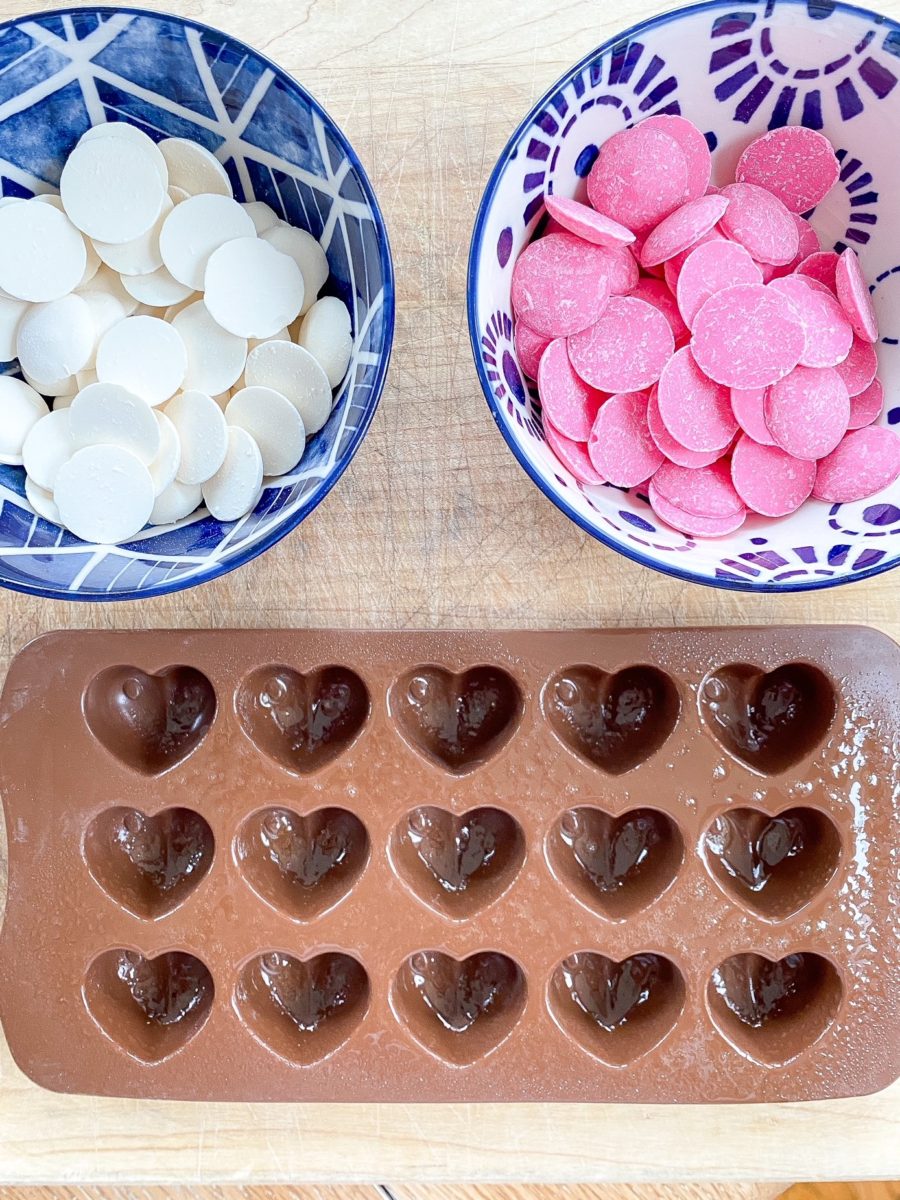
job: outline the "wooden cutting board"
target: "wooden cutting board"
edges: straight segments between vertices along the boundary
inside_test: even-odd
[[[138,605],[64,605],[7,593],[0,596],[0,672],[27,639],[54,627],[290,626],[451,627],[867,622],[900,639],[896,584],[892,575],[813,596],[750,597],[683,584],[635,566],[584,536],[539,494],[514,461],[490,419],[472,368],[464,312],[466,255],[475,209],[488,173],[512,129],[531,104],[566,68],[607,37],[658,10],[660,0],[516,0],[263,0],[146,0],[145,7],[167,9],[213,24],[259,47],[306,83],[342,125],[370,171],[386,213],[399,280],[397,341],[390,382],[370,433],[346,477],[303,528],[251,565],[206,587]],[[699,1180],[887,1178],[900,1176],[900,1085],[869,1099],[766,1107],[470,1106],[315,1106],[188,1105],[59,1097],[40,1090],[23,1078],[0,1043],[0,1182],[162,1184],[294,1181]],[[0,19],[40,10],[44,0],[0,0]],[[881,9],[900,19],[900,0],[882,0]],[[5,866],[0,847],[0,897],[5,893]]]

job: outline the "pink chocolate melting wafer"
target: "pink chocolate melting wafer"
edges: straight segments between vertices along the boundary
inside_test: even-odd
[[[548,194],[545,198],[545,207],[560,227],[585,240],[594,244],[607,247],[629,245],[635,241],[635,235],[626,227],[598,212],[589,206],[570,198]]]
[[[639,299],[651,304],[665,316],[677,341],[689,332],[680,312],[675,298],[663,280],[646,276],[642,276],[631,293],[634,298]]]
[[[731,389],[731,402],[733,411],[741,430],[760,445],[775,445],[775,441],[769,432],[765,422],[764,407],[767,388],[745,390]]]
[[[604,396],[593,389],[578,376],[571,364],[568,352],[566,339],[557,339],[550,344],[541,358],[537,380],[540,399],[544,413],[555,428],[565,436],[576,442],[586,443],[589,436]]]
[[[812,209],[822,201],[838,181],[840,165],[830,141],[823,134],[803,126],[788,126],[772,130],[753,141],[742,154],[736,168],[736,181],[758,185],[774,195],[792,212],[798,214]]]
[[[846,359],[835,367],[844,382],[851,397],[859,395],[869,387],[877,375],[878,367],[877,353],[874,345],[858,337],[854,337],[850,351]]]
[[[732,408],[729,389],[708,378],[696,364],[690,346],[676,352],[665,366],[659,382],[658,395],[659,411],[666,428],[674,439],[687,449],[698,452],[722,451],[730,444],[738,429],[738,423]]]
[[[836,270],[839,257],[834,251],[817,251],[802,260],[795,270],[797,274],[806,276],[823,284],[836,295]]]
[[[514,345],[519,366],[528,378],[536,380],[541,357],[551,341],[544,336],[533,331],[521,320],[517,320],[515,325],[514,338]]]
[[[594,467],[589,457],[586,444],[573,441],[555,429],[545,416],[544,421],[544,431],[547,443],[563,467],[567,469],[577,481],[587,485],[599,485],[605,482]]]
[[[879,379],[875,378],[871,384],[862,392],[855,396],[851,397],[851,413],[849,425],[850,430],[861,428],[872,424],[881,416],[884,406],[884,389]]]
[[[798,366],[791,374],[768,389],[764,408],[766,424],[777,445],[787,453],[799,459],[817,460],[831,453],[847,432],[850,418],[850,399],[843,381],[835,369]]]
[[[688,255],[678,276],[676,293],[679,310],[686,325],[691,326],[704,303],[714,295],[728,287],[762,282],[762,272],[745,248],[738,243],[717,239],[698,246]]]
[[[613,296],[599,320],[587,329],[569,339],[569,354],[574,368],[584,381],[600,391],[608,393],[633,392],[645,389],[658,380],[663,368],[674,351],[674,338],[670,325],[661,312],[644,301],[628,297]]]
[[[684,117],[672,114],[661,114],[644,119],[642,124],[646,127],[659,129],[672,137],[678,144],[686,159],[688,176],[686,200],[694,199],[707,194],[711,174],[712,162],[711,154],[705,137],[695,125]]]
[[[746,508],[724,517],[705,517],[686,512],[670,502],[660,493],[655,478],[649,482],[648,496],[654,513],[668,525],[682,533],[695,537],[711,538],[728,535],[737,531],[746,521]]]
[[[615,134],[602,144],[588,180],[588,199],[596,210],[641,235],[646,233],[684,202],[688,194],[688,171],[687,160],[677,141],[661,129],[642,123]]]
[[[745,390],[769,385],[789,374],[798,363],[805,346],[805,335],[786,298],[764,285],[740,285],[723,290],[706,301],[695,317],[691,347],[698,365],[708,377],[730,388]]]
[[[806,341],[799,365],[814,367],[834,367],[845,360],[850,351],[854,335],[850,321],[835,297],[825,286],[808,277],[794,275],[773,280],[769,286],[785,295],[803,328]]]
[[[605,251],[567,233],[550,235],[528,245],[518,259],[513,273],[511,296],[515,315],[537,333],[552,338],[567,336],[592,325],[602,313],[609,299],[609,286]]]
[[[811,495],[816,477],[816,462],[797,459],[775,446],[763,446],[744,435],[736,443],[732,458],[732,478],[736,491],[750,510],[764,516],[779,517],[795,512]]]
[[[833,452],[819,463],[813,494],[815,498],[832,503],[846,503],[870,497],[894,483],[900,476],[900,440],[892,430],[879,426],[871,426],[850,432]]]
[[[690,450],[683,446],[670,434],[663,421],[659,410],[658,397],[658,384],[650,392],[647,412],[649,429],[654,441],[669,461],[681,466],[695,468],[710,465],[726,453],[727,448],[708,452],[698,452]]]
[[[647,481],[664,462],[664,457],[650,434],[647,417],[648,397],[645,392],[631,392],[612,396],[600,409],[588,443],[588,451],[591,462],[597,472],[612,484],[622,487],[632,487]]]
[[[744,510],[745,506],[735,489],[731,477],[730,464],[725,460],[721,460],[709,466],[697,469],[689,469],[668,463],[659,468],[654,478],[657,490],[667,501],[685,512],[708,518],[722,518],[736,515]]]
[[[859,259],[854,250],[848,247],[841,255],[836,266],[835,279],[838,300],[846,313],[856,335],[865,341],[875,343],[878,338],[878,325],[868,286],[862,272]]]
[[[728,198],[729,205],[720,222],[720,227],[727,236],[745,246],[755,261],[776,266],[790,262],[796,256],[799,245],[799,233],[793,216],[777,197],[760,187],[747,183],[735,183],[722,188],[722,195]]]
[[[647,237],[641,252],[641,264],[646,267],[658,265],[693,247],[714,228],[728,207],[728,199],[721,195],[704,195],[683,205],[663,220]]]

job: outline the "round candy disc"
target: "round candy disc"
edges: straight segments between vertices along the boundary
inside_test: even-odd
[[[157,144],[142,129],[123,121],[106,121],[89,127],[79,140],[79,145],[97,138],[109,137],[131,142],[150,158],[164,187],[168,187],[168,172],[166,164]]]
[[[659,518],[674,529],[694,537],[712,538],[731,534],[741,527],[746,519],[746,510],[742,508],[727,516],[713,517],[706,517],[686,512],[670,502],[660,493],[655,478],[650,481],[648,493],[652,509]]]
[[[87,254],[84,238],[68,217],[49,204],[29,201],[0,208],[0,288],[12,298],[34,302],[47,302],[62,298],[79,286],[87,266]]]
[[[799,364],[812,367],[834,367],[846,359],[853,341],[853,329],[844,311],[832,293],[823,285],[805,276],[795,275],[773,280],[769,286],[785,295],[804,330],[805,346]]]
[[[232,187],[225,168],[207,148],[188,139],[178,138],[167,138],[159,141],[158,146],[167,166],[169,184],[181,189],[189,195],[206,194],[218,194],[232,197]]]
[[[726,460],[721,460],[709,466],[697,469],[689,469],[669,463],[662,466],[654,478],[654,484],[659,495],[682,511],[700,517],[715,519],[733,517],[744,512],[745,506],[735,489],[731,477],[730,466]]]
[[[116,445],[93,445],[77,451],[59,470],[56,479],[54,498],[63,524],[78,537],[87,542],[110,544],[131,539],[149,522],[155,498],[152,478],[147,467],[133,454]]]
[[[129,295],[139,302],[157,308],[166,308],[192,296],[194,290],[174,279],[164,265],[148,273],[121,277],[122,286]]]
[[[23,446],[23,464],[28,475],[39,487],[52,492],[59,469],[72,455],[76,448],[71,434],[69,409],[59,409],[49,413],[32,426]]]
[[[237,238],[256,237],[256,232],[252,220],[240,204],[230,197],[212,194],[193,195],[173,208],[163,223],[159,239],[159,247],[162,260],[172,277],[195,290],[203,289],[207,264],[213,252],[226,243]]]
[[[572,199],[548,194],[545,199],[545,205],[547,210],[562,228],[587,241],[600,246],[612,247],[632,244],[635,240],[635,235],[624,226],[589,207]]]
[[[151,406],[164,403],[181,387],[187,367],[187,355],[184,343],[175,327],[156,317],[132,316],[112,326],[103,336],[97,348],[96,369],[100,383],[117,384],[142,398]]]
[[[775,267],[766,264],[765,272],[770,273],[770,278],[784,277],[794,273],[801,263],[814,254],[819,252],[821,247],[818,235],[808,221],[796,214],[793,214],[799,237],[799,242],[797,254],[789,263]]]
[[[848,247],[841,255],[836,266],[835,279],[838,299],[847,315],[855,333],[863,340],[873,343],[878,340],[878,325],[868,286],[862,272],[858,257],[854,250]]]
[[[663,280],[642,275],[631,294],[636,299],[643,300],[659,310],[667,319],[676,342],[688,332],[674,296]]]
[[[551,339],[577,333],[597,321],[609,301],[608,272],[603,248],[592,246],[569,234],[552,234],[528,245],[517,260],[513,273],[511,297],[516,316],[536,332]]]
[[[805,335],[786,298],[762,284],[731,287],[716,294],[703,305],[695,319],[691,347],[698,365],[707,376],[726,386],[743,390],[767,386],[788,374],[798,363],[805,346]]]
[[[303,318],[297,338],[297,344],[309,351],[324,370],[333,389],[340,385],[347,371],[351,358],[353,342],[351,317],[347,306],[338,297],[326,296],[315,302]],[[519,323],[522,330],[528,329],[523,323]],[[291,340],[289,334],[286,338],[277,340]],[[517,340],[517,350],[521,342]]]
[[[678,115],[668,114],[661,114],[644,119],[642,123],[645,127],[659,130],[667,134],[677,142],[685,157],[688,175],[686,200],[694,199],[706,194],[709,186],[712,166],[711,154],[705,137],[692,122]]]
[[[194,390],[187,390],[172,399],[166,407],[165,413],[177,433],[181,446],[181,454],[176,476],[184,485],[195,486],[203,484],[217,472],[224,461],[227,450],[227,424],[221,408],[208,394]]]
[[[697,314],[708,299],[726,288],[743,284],[758,284],[762,282],[762,272],[749,253],[741,244],[721,239],[716,239],[695,247],[685,260],[677,279],[676,292],[678,306],[684,321],[688,327],[692,326]]]
[[[601,248],[607,270],[610,295],[627,295],[631,293],[639,281],[640,270],[631,248],[619,246]]]
[[[304,298],[300,314],[304,316],[317,298],[329,275],[328,261],[324,251],[317,239],[306,230],[291,226],[283,222],[261,234],[263,240],[280,252],[294,259],[303,276],[304,286]]]
[[[241,376],[247,357],[247,339],[229,332],[220,326],[203,301],[195,301],[177,313],[172,320],[172,328],[181,339],[186,351],[186,367],[183,384],[185,390],[198,390],[212,396],[230,389]]]
[[[162,266],[162,260],[159,248],[159,237],[163,222],[175,205],[166,193],[158,218],[145,233],[130,241],[122,243],[107,243],[97,240],[93,243],[99,258],[108,266],[122,276],[149,274]]]
[[[49,412],[47,403],[39,393],[22,380],[9,376],[0,376],[0,463],[8,465],[21,465],[24,444],[29,433],[35,424]]]
[[[177,479],[156,497],[150,518],[151,525],[165,525],[172,524],[187,517],[202,504],[202,490],[200,485],[190,485],[182,484]]]
[[[676,352],[665,366],[659,382],[658,399],[660,415],[671,436],[688,450],[699,452],[723,451],[733,439],[738,429],[738,423],[732,408],[729,389],[708,378],[697,366],[690,348],[686,346]]]
[[[674,337],[669,323],[661,312],[646,302],[630,297],[612,296],[602,316],[593,325],[569,339],[569,353],[572,364],[581,378],[597,390],[609,393],[640,391],[657,381],[665,365],[674,352]]]
[[[647,410],[648,424],[653,440],[668,460],[680,466],[695,468],[709,465],[718,460],[725,453],[725,449],[707,452],[697,452],[685,448],[670,434],[663,421],[659,410],[658,385],[651,389]]]
[[[748,436],[761,445],[776,445],[766,425],[764,412],[766,388],[745,390],[731,389],[732,409],[740,427]]]
[[[536,380],[541,356],[550,344],[550,339],[531,330],[521,319],[515,322],[514,341],[517,359],[520,367],[525,375],[532,380]]]
[[[894,431],[880,426],[871,426],[850,432],[832,453],[819,463],[813,495],[818,499],[833,503],[846,503],[870,497],[894,483],[900,476],[900,439]]]
[[[588,451],[591,462],[598,474],[609,482],[621,487],[633,487],[646,481],[664,463],[664,456],[650,434],[647,417],[648,397],[643,391],[613,395],[600,409],[588,442]]]
[[[36,514],[55,525],[62,525],[59,511],[53,499],[52,493],[38,486],[31,477],[26,475],[24,487],[26,499]]]
[[[639,234],[646,233],[687,199],[689,174],[686,156],[675,139],[661,129],[642,123],[613,135],[601,146],[587,183],[589,201],[596,210]]]
[[[213,251],[206,266],[204,303],[215,320],[222,328],[239,337],[263,339],[270,336],[294,321],[299,314],[304,301],[304,280],[296,261],[255,236],[235,239]]]
[[[811,495],[816,476],[816,463],[795,458],[775,446],[760,445],[744,434],[736,444],[732,458],[732,478],[736,491],[749,509],[763,516],[780,517],[795,512]]]
[[[38,379],[60,379],[74,374],[84,368],[94,352],[96,333],[90,310],[82,297],[72,294],[58,300],[30,307],[21,320],[17,336],[17,354],[22,371]]]
[[[134,141],[120,137],[104,136],[81,141],[67,159],[60,177],[60,196],[70,221],[90,237],[105,243],[129,243],[147,232],[157,220],[167,196],[165,183],[161,180],[153,153]]]
[[[839,180],[840,165],[830,142],[823,134],[803,126],[787,126],[772,130],[750,143],[739,159],[736,170],[736,181],[757,185],[772,193],[793,213],[803,213],[817,206]]]
[[[861,428],[871,424],[880,417],[884,406],[884,388],[880,381],[876,378],[864,391],[851,398],[851,415],[849,425],[850,430]]]
[[[823,284],[836,294],[836,272],[839,256],[833,251],[817,251],[812,253],[797,266],[796,273],[813,279]]]
[[[76,448],[98,445],[114,445],[127,450],[145,464],[151,463],[159,452],[161,435],[160,428],[153,411],[142,398],[115,384],[97,383],[84,388],[73,400],[70,409],[70,430],[73,443]]]
[[[846,359],[834,367],[844,382],[851,397],[859,395],[869,387],[877,375],[878,367],[877,353],[874,345],[858,337],[854,337],[849,354]]]
[[[269,388],[287,397],[301,415],[307,436],[311,436],[322,428],[331,413],[333,398],[331,387],[323,369],[306,349],[288,342],[267,342],[259,345],[248,355],[244,374],[246,386]]]
[[[604,396],[593,389],[578,376],[570,361],[566,339],[557,339],[548,346],[541,359],[537,381],[539,393],[544,414],[560,433],[576,442],[587,442]]]
[[[765,422],[777,445],[798,459],[817,460],[827,455],[836,447],[847,431],[850,418],[850,399],[840,375],[832,368],[813,368],[798,366],[792,373],[769,388],[765,402]]]
[[[228,426],[241,428],[250,434],[258,445],[262,458],[264,476],[276,476],[284,474],[296,467],[303,454],[306,437],[302,419],[294,405],[281,394],[268,388],[252,387],[235,392],[224,412]]]
[[[267,203],[259,201],[244,202],[242,206],[251,218],[259,236],[280,224],[280,217]]]
[[[17,300],[0,295],[0,362],[8,362],[14,359],[17,353],[17,332],[21,321],[29,307],[28,302]]]
[[[587,485],[601,485],[604,481],[594,467],[588,454],[586,444],[575,442],[560,433],[545,418],[544,431],[548,445],[559,461],[573,476],[578,481]]]
[[[239,519],[251,510],[259,496],[263,478],[263,465],[260,451],[251,435],[241,428],[231,427],[228,431],[228,446],[225,460],[217,473],[202,488],[203,498],[211,514],[218,520],[227,521]]]
[[[749,183],[736,183],[722,188],[722,194],[730,201],[721,221],[721,228],[729,237],[745,246],[756,261],[776,265],[788,263],[796,256],[799,245],[799,233],[793,216],[778,198],[762,188]]]
[[[160,449],[148,467],[154,486],[154,495],[157,497],[175,481],[181,458],[181,446],[178,434],[174,426],[165,413],[157,409],[153,412],[160,429]]]
[[[667,217],[650,233],[643,245],[641,253],[641,264],[646,268],[666,261],[694,246],[716,226],[728,207],[729,201],[724,195],[708,195],[689,201]]]

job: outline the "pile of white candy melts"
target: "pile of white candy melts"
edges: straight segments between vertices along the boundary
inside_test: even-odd
[[[236,202],[226,170],[206,148],[185,139],[170,138],[157,143],[132,125],[113,122],[88,129],[64,164],[58,195],[0,199],[0,361],[18,360],[24,380],[0,376],[0,462],[26,467],[25,496],[38,514],[92,543],[126,542],[148,524],[168,526],[204,504],[216,519],[234,521],[256,506],[265,476],[281,476],[299,464],[308,438],[324,426],[349,363],[352,343],[350,314],[340,299],[317,297],[329,277],[326,255],[312,234],[283,222],[265,202]]]

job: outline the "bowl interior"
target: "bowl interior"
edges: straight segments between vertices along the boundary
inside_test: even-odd
[[[295,526],[322,499],[350,461],[374,413],[384,383],[393,331],[393,280],[386,232],[370,183],[348,142],[315,100],[289,76],[249,47],[205,26],[173,17],[135,10],[81,8],[0,25],[0,173],[3,194],[24,196],[56,189],[64,160],[86,127],[105,121],[129,121],[157,139],[174,135],[198,141],[217,154],[228,170],[237,198],[266,200],[283,218],[314,233],[326,250],[332,275],[325,291],[341,296],[351,311],[354,339],[352,359],[327,426],[311,440],[300,466],[287,476],[267,480],[255,510],[237,522],[221,523],[202,510],[173,526],[147,532],[117,547],[90,546],[34,514],[24,497],[23,469],[0,465],[0,583],[44,595],[97,600],[161,594],[213,578],[257,555]]]
[[[841,180],[811,218],[825,248],[853,246],[872,285],[881,331],[880,374],[887,396],[883,424],[900,424],[900,253],[894,236],[900,219],[900,158],[887,153],[900,128],[900,27],[886,18],[828,0],[763,0],[735,6],[728,0],[717,0],[656,17],[606,44],[570,72],[531,112],[509,143],[489,183],[477,221],[470,265],[469,320],[478,371],[493,414],[514,453],[539,487],[582,528],[636,560],[682,577],[725,587],[782,590],[827,586],[886,570],[900,558],[900,483],[863,502],[839,506],[810,501],[795,515],[775,522],[752,518],[736,535],[712,540],[693,540],[662,525],[650,509],[645,490],[581,485],[561,466],[544,442],[538,398],[518,366],[512,340],[510,281],[516,258],[544,217],[543,198],[548,191],[583,199],[598,145],[618,130],[654,113],[681,113],[699,126],[713,151],[713,183],[731,182],[739,153],[756,135],[783,124],[807,124],[829,136],[842,163]]]

